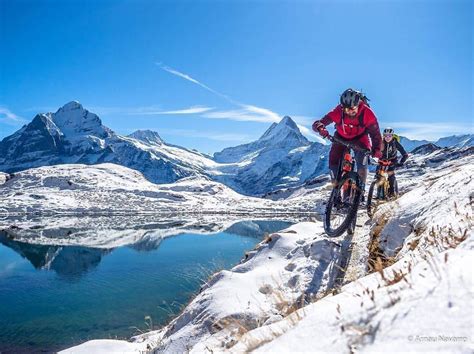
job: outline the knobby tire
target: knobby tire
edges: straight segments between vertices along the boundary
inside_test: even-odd
[[[343,176],[338,186],[333,189],[326,208],[325,216],[324,221],[324,227],[326,234],[330,237],[337,237],[343,234],[346,230],[351,232],[356,225],[351,223],[356,219],[361,196],[360,182],[357,173],[351,172]],[[335,208],[334,203],[340,193],[340,190],[347,180],[350,180],[357,186],[354,197],[353,202],[347,212],[346,216],[344,220],[338,227],[334,227],[331,223],[331,215],[334,208]]]

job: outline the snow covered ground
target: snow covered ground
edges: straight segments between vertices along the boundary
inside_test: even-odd
[[[320,222],[301,222],[268,237],[244,257],[240,264],[229,271],[222,271],[212,277],[179,316],[162,329],[136,337],[130,341],[91,341],[65,351],[77,353],[113,351],[133,352],[146,351],[159,353],[184,352],[206,353],[227,352],[312,352],[319,351],[342,352],[379,352],[388,350],[402,352],[436,351],[453,352],[473,352],[473,255],[474,241],[472,235],[473,214],[474,168],[472,149],[443,149],[412,157],[408,167],[397,175],[403,196],[395,201],[380,205],[371,221],[360,210],[358,225],[354,237],[327,238]],[[316,192],[303,189],[290,193],[287,200],[296,204]],[[327,196],[327,186],[318,187],[321,196]]]
[[[240,195],[221,183],[212,181],[203,177],[189,177],[172,184],[154,184],[145,179],[140,172],[118,165],[108,163],[96,165],[60,165],[39,167],[15,173],[6,183],[0,185],[1,203],[11,214],[62,215],[110,213],[178,213],[188,212],[211,213],[219,212],[246,213],[251,209],[253,213],[266,212],[291,212],[304,211],[306,206],[296,205],[292,203],[276,203],[270,200]]]

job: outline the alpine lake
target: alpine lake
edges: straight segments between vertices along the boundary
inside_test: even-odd
[[[0,232],[0,352],[54,352],[89,340],[102,338],[125,339],[164,325],[177,315],[199,291],[202,285],[217,271],[231,268],[235,265],[268,234],[287,228],[294,222],[285,220],[195,221],[175,219],[165,221],[149,217],[138,220],[117,220],[106,218],[54,221],[54,227],[41,226],[51,224],[51,220],[40,220],[27,229],[11,227]]]

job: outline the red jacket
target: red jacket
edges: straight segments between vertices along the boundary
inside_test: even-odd
[[[359,110],[357,115],[353,118],[343,113],[342,105],[338,105],[321,119],[313,123],[313,130],[317,132],[316,125],[320,122],[326,126],[334,122],[336,130],[341,137],[345,139],[350,140],[364,138],[361,140],[366,140],[367,133],[370,137],[373,151],[381,149],[382,138],[380,132],[377,119],[373,111],[372,111],[362,100],[359,104]]]

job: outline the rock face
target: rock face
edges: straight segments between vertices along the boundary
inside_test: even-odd
[[[432,143],[429,143],[419,146],[411,151],[414,154],[427,154],[435,151],[441,149],[440,147]]]

